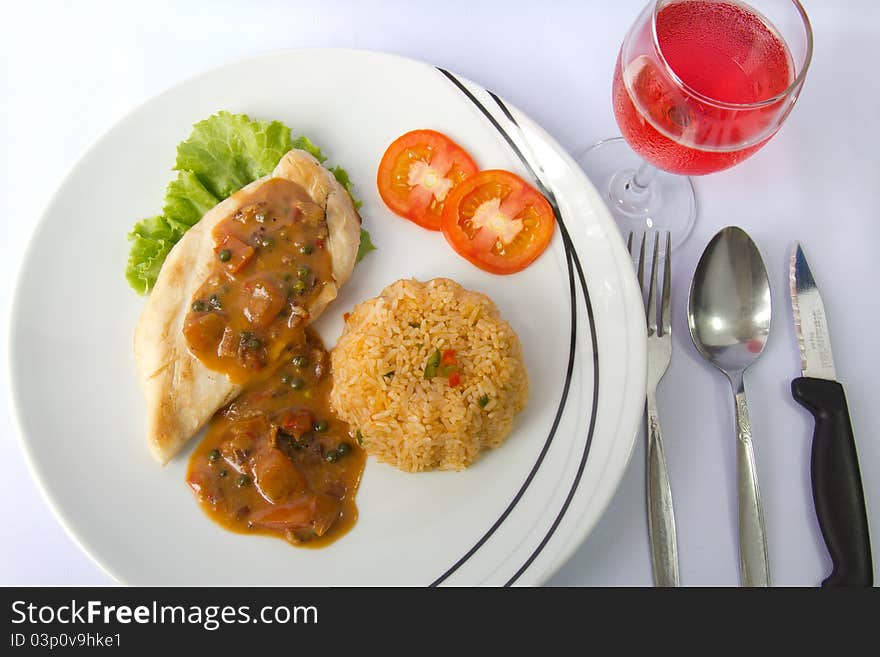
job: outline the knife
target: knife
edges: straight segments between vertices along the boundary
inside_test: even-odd
[[[819,524],[833,564],[831,574],[822,582],[822,586],[872,586],[873,580],[871,551],[864,497],[854,438],[843,386],[837,380],[828,332],[825,309],[800,243],[795,243],[790,260],[790,289],[794,323],[802,362],[802,377],[793,379],[791,386],[793,398],[813,415],[815,420],[811,461],[812,492]]]

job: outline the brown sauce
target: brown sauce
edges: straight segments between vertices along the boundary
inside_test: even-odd
[[[357,513],[354,498],[365,463],[365,453],[349,435],[348,425],[332,416],[328,400],[332,384],[329,369],[329,358],[317,334],[308,329],[302,341],[285,351],[278,367],[262,380],[252,385],[213,418],[206,435],[190,459],[187,480],[205,512],[215,521],[231,531],[278,535],[296,544],[305,544],[311,547],[325,545],[347,532],[356,521]]]
[[[314,203],[301,186],[285,179],[271,179],[260,187],[251,202],[216,224],[212,232],[216,260],[213,272],[196,293],[184,322],[183,331],[191,352],[210,369],[226,373],[235,383],[253,380],[254,374],[275,363],[285,347],[299,335],[308,321],[308,307],[328,281],[332,280],[332,260],[326,247],[327,229],[323,209]]]
[[[332,263],[326,246],[327,230],[324,213],[297,183],[275,178],[262,186],[253,201],[219,222],[212,233],[217,260],[213,272],[197,292],[183,326],[190,350],[206,367],[226,373],[231,380],[246,384],[242,393],[211,419],[205,436],[190,458],[187,480],[205,514],[231,531],[276,535],[298,545],[324,546],[350,530],[358,516],[354,500],[365,462],[365,453],[350,435],[348,425],[334,416],[329,405],[331,382],[328,355],[317,333],[307,328],[308,307],[331,277]]]

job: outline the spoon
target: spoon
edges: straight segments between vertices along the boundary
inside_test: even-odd
[[[693,343],[701,355],[726,375],[733,389],[737,427],[737,457],[740,573],[742,586],[770,586],[770,575],[762,506],[758,483],[743,377],[745,371],[762,353],[769,335],[771,316],[771,294],[766,268],[754,241],[739,227],[726,227],[716,234],[707,246],[697,266],[690,291],[688,310],[688,322]]]

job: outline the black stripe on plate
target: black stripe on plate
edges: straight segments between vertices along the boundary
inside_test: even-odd
[[[590,423],[583,452],[573,483],[557,516],[542,540],[527,560],[504,585],[509,587],[524,573],[545,547],[563,519],[577,490],[585,468],[593,438],[598,401],[599,377],[598,346],[592,305],[582,266],[562,217],[555,195],[545,184],[509,134],[483,104],[454,75],[443,69],[439,69],[481,112],[499,132],[529,172],[543,194],[548,198],[561,231],[568,266],[571,302],[571,331],[569,361],[563,393],[550,434],[530,474],[510,505],[490,529],[464,557],[432,584],[437,586],[476,552],[496,530],[512,510],[530,484],[541,464],[554,436],[567,400],[573,367],[577,320],[576,299],[572,274],[572,262],[577,270],[578,278],[584,297],[590,328],[593,355],[594,385]],[[510,111],[497,95],[489,91],[490,95],[506,117],[522,135],[522,130]]]
[[[584,448],[575,478],[561,509],[547,533],[533,553],[513,576],[504,585],[509,586],[513,584],[531,564],[547,544],[565,515],[580,483],[586,464],[590,450],[594,433],[598,403],[599,373],[598,347],[595,327],[593,310],[580,261],[571,243],[570,237],[564,223],[560,222],[560,227],[563,233],[563,239],[571,250],[570,255],[574,260],[578,274],[578,278],[584,295],[590,329],[593,357],[594,379],[595,383],[591,408],[591,417]]]
[[[595,318],[593,316],[593,306],[581,262],[564,221],[554,194],[543,182],[534,171],[528,162],[523,162],[538,182],[553,208],[562,235],[562,239],[567,254],[574,262],[583,293],[590,325],[590,336],[593,352],[593,403],[590,412],[590,425],[587,431],[587,438],[575,478],[562,506],[547,533],[526,561],[504,585],[509,587],[524,573],[548,543],[565,515],[581,481],[593,441],[593,433],[596,427],[596,413],[599,401],[599,346],[596,336]],[[521,128],[502,100],[490,91],[488,93],[501,109],[506,117],[522,132]]]
[[[430,584],[434,587],[442,583],[476,553],[495,532],[509,515],[518,503],[532,482],[544,459],[555,436],[569,393],[575,358],[577,316],[575,282],[572,263],[566,249],[566,257],[568,269],[571,317],[570,322],[570,340],[568,361],[562,394],[547,438],[530,472],[510,503],[499,517],[473,547],[445,572]],[[523,157],[516,145],[503,130],[492,115],[480,103],[454,76],[442,69],[437,69],[454,83],[483,113],[505,137],[511,147],[522,160]],[[559,211],[554,208],[554,213]]]
[[[578,488],[585,468],[591,445],[595,427],[598,399],[599,377],[598,347],[592,306],[581,263],[561,214],[554,194],[543,182],[522,154],[518,151],[523,163],[528,169],[553,207],[556,218],[561,230],[566,251],[570,259],[574,260],[585,302],[589,322],[593,356],[594,376],[594,387],[590,422],[582,455],[575,478],[561,509],[545,536],[532,554],[514,575],[504,585],[510,586],[525,572],[547,544],[565,515]],[[523,134],[522,129],[505,104],[495,93],[487,91],[511,123]]]

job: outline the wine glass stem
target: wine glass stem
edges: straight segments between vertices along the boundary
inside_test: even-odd
[[[658,171],[657,168],[646,162],[642,162],[641,166],[634,174],[631,179],[625,186],[626,193],[630,195],[633,201],[640,200],[648,191],[648,187]]]

